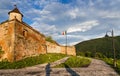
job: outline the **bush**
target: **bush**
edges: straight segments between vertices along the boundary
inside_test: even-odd
[[[85,52],[85,56],[88,57],[94,57],[95,54],[91,52],[87,52],[89,51]]]
[[[47,36],[46,39],[46,41],[53,43],[57,43],[56,44],[58,43],[54,41],[51,36]]]
[[[97,52],[95,56],[97,58],[106,58],[106,56],[101,53],[99,53]]]
[[[77,52],[77,56],[83,56],[88,57],[101,58],[106,58],[106,56],[101,53],[97,52],[92,52],[86,51],[88,52]]]
[[[79,52],[78,51],[77,56],[85,56],[85,53],[83,52]]]
[[[91,60],[85,57],[80,57],[72,56],[74,57],[70,57],[66,62],[56,66],[54,67],[66,67],[66,65],[70,67],[70,68],[79,67],[87,67],[91,62]]]

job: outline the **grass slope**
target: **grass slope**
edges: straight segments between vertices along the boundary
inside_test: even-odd
[[[26,58],[22,60],[10,63],[11,62],[5,61],[0,62],[0,69],[15,69],[22,68],[30,66],[33,66],[39,64],[52,62],[62,58],[66,56],[67,55],[59,54],[39,54],[41,55],[37,56]]]
[[[81,52],[87,53],[85,52],[95,54],[97,53],[101,53],[101,54],[106,56],[109,57],[113,58],[113,53],[112,42],[112,38],[110,37],[103,37],[105,38],[100,38],[86,41],[84,41],[80,43],[75,45],[77,52],[78,55],[80,51]],[[116,53],[116,57],[119,58],[120,58],[120,36],[116,36],[118,37],[114,37],[115,45]]]

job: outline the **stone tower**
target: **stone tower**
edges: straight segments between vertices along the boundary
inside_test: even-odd
[[[18,9],[16,5],[15,6],[15,7],[12,11],[8,12],[9,16],[9,20],[15,19],[15,18],[21,22],[22,22],[23,15]]]
[[[9,19],[1,23],[0,24],[0,47],[4,53],[5,54],[0,54],[0,58],[1,60],[4,59],[8,59],[6,60],[13,62],[11,61],[16,61],[24,58],[27,57],[35,55],[44,54],[46,53],[46,45],[45,36],[39,32],[34,29],[26,23],[22,21],[23,16],[22,14],[16,6],[13,10],[8,13],[9,15]]]

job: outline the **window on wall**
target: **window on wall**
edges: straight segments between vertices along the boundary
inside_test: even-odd
[[[2,50],[2,46],[0,46],[0,50]]]
[[[23,31],[23,36],[25,36],[26,37],[28,32],[25,28]]]

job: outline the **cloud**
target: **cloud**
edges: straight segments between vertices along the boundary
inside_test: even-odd
[[[117,19],[120,18],[120,11],[116,11],[104,10],[99,10],[97,13],[98,16],[102,18],[112,19],[116,19],[115,18]]]
[[[105,35],[105,33],[101,33],[103,34],[99,34],[95,35],[97,34],[89,35],[79,35],[81,34],[77,35],[75,34],[67,35],[67,45],[74,45],[83,41],[92,39],[104,37]],[[60,43],[58,44],[65,45],[66,45],[66,37],[63,35],[56,35],[55,34],[54,39]],[[61,42],[61,40],[62,40],[62,41]]]
[[[0,22],[6,20],[7,20],[8,14],[8,12],[11,10],[8,8],[11,8],[11,4],[10,6],[11,2],[10,0],[5,1],[7,0],[1,0],[0,3]]]
[[[79,10],[80,9],[77,8],[70,10],[67,12],[68,16],[69,14],[71,18],[74,19],[78,16]]]
[[[92,27],[94,27],[100,24],[99,23],[97,20],[91,20],[93,21],[88,21],[78,24],[73,25],[72,27],[68,28],[67,32],[69,33],[74,32],[79,32],[77,31],[84,32],[88,30],[92,29]]]
[[[55,34],[55,33],[57,30],[55,26],[56,25],[50,25],[42,23],[37,22],[33,22],[35,23],[31,24],[32,27],[46,35],[51,35]]]

